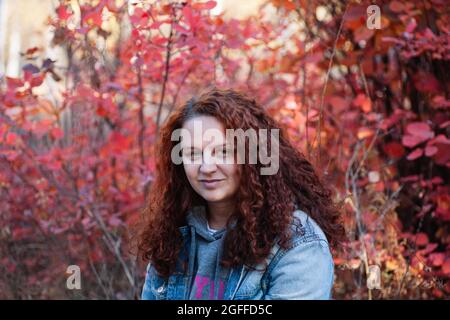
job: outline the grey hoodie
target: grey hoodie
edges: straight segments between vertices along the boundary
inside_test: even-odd
[[[219,263],[222,255],[223,247],[223,241],[226,231],[226,227],[213,233],[208,228],[205,207],[200,206],[192,208],[187,216],[187,224],[195,229],[194,236],[191,240],[191,245],[195,246],[196,251],[195,256],[194,272],[195,276],[192,281],[189,298],[191,300],[217,300],[223,299],[224,292],[229,272],[229,269],[221,267]]]

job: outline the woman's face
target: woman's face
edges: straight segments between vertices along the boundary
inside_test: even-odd
[[[184,123],[182,128],[186,130],[191,139],[183,139],[181,143],[183,162],[183,166],[188,180],[195,191],[209,203],[231,201],[235,195],[238,189],[240,180],[240,172],[238,164],[234,161],[234,150],[231,150],[231,146],[226,143],[225,129],[223,124],[213,116],[199,115],[188,120]],[[226,157],[228,150],[228,159]]]

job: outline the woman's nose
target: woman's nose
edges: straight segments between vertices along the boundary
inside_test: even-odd
[[[206,174],[212,173],[216,171],[217,169],[217,167],[215,163],[208,163],[202,162],[202,163],[199,169],[201,173]]]
[[[202,163],[199,169],[201,173],[205,173],[204,174],[215,172],[217,170],[217,166],[214,157],[206,152],[205,151],[202,161]]]

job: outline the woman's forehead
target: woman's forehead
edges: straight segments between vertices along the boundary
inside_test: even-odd
[[[224,125],[216,118],[211,116],[202,116],[204,115],[192,118],[188,120],[184,123],[182,128],[185,129],[182,136],[181,142],[183,147],[190,147],[203,148],[207,146],[212,147],[221,146],[226,143],[226,138]]]
[[[213,116],[205,115],[199,115],[185,121],[182,127],[191,131],[195,130],[195,129],[204,131],[210,129],[216,129],[225,132],[225,128],[223,124],[220,120]]]

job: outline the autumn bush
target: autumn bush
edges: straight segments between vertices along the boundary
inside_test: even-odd
[[[267,1],[250,17],[240,20],[213,13],[216,2],[179,1],[61,0],[47,22],[53,29],[52,46],[61,48],[65,54],[60,60],[47,57],[41,48],[32,48],[22,53],[23,71],[19,78],[0,76],[0,299],[137,299],[140,293],[146,266],[130,250],[132,227],[138,220],[153,178],[154,160],[153,148],[161,125],[176,106],[208,86],[231,87],[249,92],[284,126],[293,141],[316,166],[327,183],[333,186],[335,201],[342,205],[342,218],[346,228],[347,241],[334,249],[336,270],[334,299],[444,299],[450,296],[450,202],[448,178],[450,165],[449,34],[449,11],[445,0],[402,1],[278,0]],[[66,289],[66,267],[74,264],[82,269],[82,290]],[[371,266],[378,266],[381,272],[381,288],[369,288],[366,284]],[[367,26],[375,11],[367,10],[371,4],[379,8],[379,28],[372,29]]]

